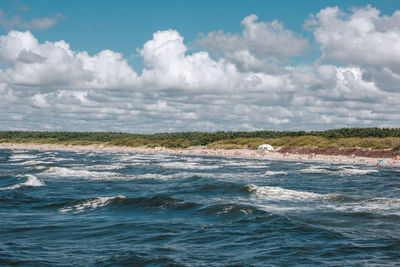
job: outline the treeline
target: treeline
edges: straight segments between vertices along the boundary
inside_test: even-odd
[[[299,137],[320,137],[320,140],[324,140],[324,144],[340,139],[347,138],[394,138],[397,140],[400,136],[400,128],[341,128],[322,131],[257,131],[247,132],[243,131],[195,132],[178,132],[172,133],[140,134],[109,132],[56,132],[34,131],[0,131],[0,142],[45,143],[57,143],[82,145],[89,144],[104,143],[112,145],[127,146],[146,146],[151,147],[162,146],[172,148],[179,147],[200,146],[209,146],[235,144],[252,142],[252,145],[246,145],[252,148],[257,144],[265,140],[271,143],[281,144],[281,139],[291,144],[290,140],[300,140]],[[312,138],[302,138],[305,140],[315,140]]]

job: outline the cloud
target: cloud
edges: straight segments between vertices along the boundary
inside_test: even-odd
[[[4,70],[0,70],[0,81],[9,85],[13,85],[45,88],[63,87],[64,89],[73,88],[100,88],[104,87],[111,88],[118,88],[125,87],[134,83],[137,76],[133,69],[131,68],[121,54],[108,50],[104,50],[94,56],[90,56],[85,52],[76,52],[71,50],[69,44],[64,41],[39,43],[35,37],[28,31],[23,32],[15,31],[10,31],[6,36],[0,36],[0,61],[11,66]]]
[[[285,29],[282,23],[276,20],[269,22],[257,22],[258,17],[255,15],[249,15],[243,19],[241,23],[243,30],[241,34],[224,33],[223,31],[211,32],[205,36],[201,35],[199,39],[194,42],[194,44],[203,47],[216,54],[221,54],[225,57],[231,60],[239,67],[245,70],[259,70],[263,68],[265,64],[271,61],[275,61],[279,58],[288,58],[297,56],[307,50],[309,46],[308,40],[296,34],[289,30]]]
[[[384,16],[380,15],[380,11],[369,5],[365,7],[352,9],[350,13],[345,13],[337,7],[329,7],[321,10],[318,14],[310,16],[305,24],[313,33],[316,41],[320,44],[322,52],[323,59],[336,61],[346,65],[358,66],[365,69],[365,77],[371,81],[375,81],[383,90],[394,91],[398,89],[400,70],[400,28],[400,11],[396,11],[390,16]]]
[[[36,18],[28,21],[23,19],[18,15],[17,15],[10,17],[2,10],[0,8],[0,25],[4,28],[8,30],[13,29],[18,29],[41,30],[45,30],[53,26],[59,22],[61,20],[65,18],[62,14],[58,13],[51,17]],[[24,11],[27,9],[23,9]]]
[[[365,8],[353,9],[351,14],[344,13],[337,7],[332,7],[323,9],[315,16],[311,16],[306,24],[313,31],[315,39],[321,46],[324,58],[337,60],[346,64],[356,64],[362,66],[372,66],[376,67],[389,66],[395,68],[399,68],[400,58],[400,48],[398,44],[400,41],[400,27],[398,26],[400,21],[400,11],[396,11],[392,16],[380,16],[380,11],[368,5]]]
[[[324,60],[318,60],[312,64],[292,66],[283,58],[291,54],[264,52],[273,49],[259,47],[247,40],[250,33],[240,35],[222,34],[228,39],[226,49],[219,47],[221,55],[217,57],[212,56],[209,51],[190,51],[182,35],[175,30],[158,31],[137,50],[145,66],[139,76],[122,54],[108,49],[92,56],[87,51],[74,51],[65,40],[39,42],[30,31],[12,31],[0,37],[0,114],[0,125],[1,129],[110,131],[146,132],[240,130],[275,129],[322,129],[347,126],[367,126],[400,127],[400,93],[393,80],[400,79],[394,64],[373,63],[347,59],[334,58],[334,64],[327,59],[333,45],[329,40],[323,48]],[[397,26],[392,17],[378,16],[381,20],[378,28],[395,31]],[[258,22],[251,16],[243,19],[249,25],[271,28],[271,24]],[[318,17],[322,10],[314,18],[317,22],[308,22],[313,31],[317,32],[323,16]],[[243,57],[248,65],[239,64],[232,58],[233,54]],[[351,15],[336,15],[347,24]],[[286,29],[281,28],[273,33],[279,35]],[[270,57],[278,62],[271,64],[267,61]],[[299,39],[295,33],[285,35]],[[281,39],[276,38],[277,46]],[[359,49],[367,49],[361,45]]]
[[[160,31],[155,33],[152,40],[147,41],[139,51],[140,54],[146,67],[143,71],[141,78],[145,86],[157,88],[171,89],[196,90],[228,90],[232,88],[236,81],[236,77],[238,73],[234,65],[223,60],[214,61],[207,52],[198,52],[186,56],[187,48],[183,42],[183,38],[177,31],[171,30],[167,31]]]

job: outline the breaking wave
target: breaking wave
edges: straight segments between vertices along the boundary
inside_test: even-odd
[[[289,174],[285,171],[266,171],[262,173],[269,176],[278,175],[284,175]]]
[[[63,167],[52,167],[43,172],[43,174],[44,174],[52,176],[61,177],[73,177],[86,178],[95,179],[114,178],[120,176],[121,176],[121,174],[110,172],[91,171],[85,170],[81,170],[71,169]]]
[[[340,200],[342,197],[338,194],[321,194],[310,192],[298,191],[286,189],[280,187],[264,186],[259,186],[251,184],[245,187],[249,192],[254,194],[258,197],[268,200],[277,200],[302,201],[316,200],[320,199],[327,200]]]
[[[10,159],[13,161],[28,159],[34,159],[38,157],[34,155],[24,154],[15,154],[11,156],[10,155]]]
[[[23,186],[34,187],[44,186],[44,183],[38,179],[38,178],[33,175],[29,174],[28,174],[26,175],[25,175],[27,179],[25,182],[16,184],[14,185],[3,188],[0,188],[0,190],[11,190],[19,188]]]
[[[198,163],[194,162],[166,162],[164,163],[160,163],[161,166],[165,168],[178,169],[196,169],[200,170],[205,169],[217,169],[221,167],[217,165],[202,165]]]
[[[98,208],[103,207],[113,202],[113,201],[126,199],[126,197],[122,195],[117,195],[119,196],[109,197],[98,197],[78,202],[77,204],[65,207],[60,209],[59,211],[63,213],[70,212],[78,213],[83,212],[86,210],[92,210]]]
[[[341,205],[336,206],[330,205],[329,208],[342,212],[351,213],[369,213],[373,214],[392,215],[400,216],[400,199],[396,198],[372,198],[374,199],[363,200],[355,202],[345,203]]]
[[[343,167],[338,167],[338,171],[337,172],[342,175],[365,175],[371,173],[378,173],[378,170],[374,169],[359,169],[355,168],[352,166],[341,166]]]
[[[15,165],[32,165],[47,164],[52,163],[53,162],[38,160],[29,160],[27,161],[26,161],[15,163]]]
[[[302,173],[309,174],[328,174],[345,176],[350,175],[348,176],[355,175],[365,175],[371,173],[376,173],[379,171],[375,169],[359,169],[352,166],[341,166],[333,168],[327,168],[315,166],[310,167],[299,171]]]

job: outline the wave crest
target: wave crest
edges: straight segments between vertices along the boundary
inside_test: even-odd
[[[360,175],[365,175],[371,173],[376,173],[379,171],[375,169],[362,169],[356,168],[352,166],[342,166],[338,167],[335,169],[319,167],[320,166],[312,166],[310,167],[299,171],[302,173],[311,174],[324,174],[339,175],[343,176]]]
[[[321,194],[310,192],[300,191],[285,189],[280,187],[264,186],[259,186],[251,184],[245,187],[249,192],[254,194],[258,197],[264,198],[268,200],[289,200],[304,201],[322,199],[340,200],[342,197],[337,194]]]
[[[120,174],[112,172],[91,171],[85,170],[81,170],[71,169],[63,167],[52,167],[43,172],[43,174],[60,177],[75,177],[84,178],[99,179],[103,179],[108,177],[111,178],[116,176],[120,176]]]
[[[19,188],[23,186],[35,187],[44,186],[44,183],[37,178],[36,176],[30,174],[26,174],[28,175],[25,175],[27,179],[25,182],[16,184],[8,187],[2,188],[0,188],[0,190],[11,190]]]
[[[63,213],[70,212],[79,213],[89,209],[91,210],[105,206],[111,203],[116,200],[119,200],[126,199],[126,197],[122,195],[117,195],[119,196],[109,197],[98,197],[78,202],[77,204],[71,206],[67,206],[63,208],[62,207],[59,211]]]

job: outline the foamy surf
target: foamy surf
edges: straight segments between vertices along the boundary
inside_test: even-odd
[[[37,156],[28,154],[15,154],[11,156],[10,157],[11,161],[15,161],[27,159],[33,159],[37,158]]]
[[[86,210],[92,210],[98,208],[103,207],[111,203],[112,201],[126,199],[126,197],[122,195],[117,195],[119,196],[107,197],[97,197],[95,198],[82,201],[79,203],[71,206],[67,206],[63,208],[59,209],[59,211],[63,213],[70,212],[78,213],[83,212]]]
[[[116,177],[121,176],[120,174],[111,172],[105,172],[93,171],[83,170],[71,169],[63,167],[52,167],[43,172],[43,174],[58,177],[75,177],[79,178],[100,179],[111,179]]]
[[[339,175],[344,176],[361,175],[365,175],[371,173],[376,173],[379,171],[375,169],[362,169],[356,168],[352,166],[342,166],[338,167],[332,166],[328,169],[323,167],[317,166],[312,166],[310,167],[299,171],[302,173],[309,174],[324,174]]]
[[[262,173],[268,176],[280,175],[284,175],[288,174],[287,172],[283,171],[266,171]]]
[[[372,198],[374,199],[363,200],[356,202],[344,203],[341,205],[328,205],[327,207],[334,210],[342,212],[351,213],[368,213],[386,215],[393,215],[400,216],[400,199],[396,198]]]
[[[378,170],[374,169],[361,169],[355,168],[351,166],[343,166],[338,168],[338,173],[342,175],[365,175],[371,173],[378,173]]]
[[[164,163],[160,163],[161,166],[165,168],[178,169],[195,169],[199,170],[206,169],[215,169],[220,168],[220,166],[214,165],[202,165],[198,163],[192,162],[166,162]]]
[[[16,163],[13,164],[17,165],[33,165],[48,164],[53,162],[38,160],[29,160],[27,161],[20,162]]]
[[[24,176],[28,179],[25,182],[16,184],[8,187],[2,188],[0,188],[0,190],[11,190],[19,188],[23,186],[34,187],[44,186],[44,183],[38,179],[38,178],[33,175],[29,174],[28,174]]]
[[[300,170],[301,173],[312,174],[333,174],[334,172],[330,170],[326,169],[322,167],[316,166],[311,166],[311,167],[304,169]]]
[[[258,197],[267,200],[273,200],[277,201],[281,200],[296,201],[306,201],[322,199],[323,200],[335,199],[339,199],[341,195],[335,194],[321,194],[310,192],[299,191],[286,189],[280,187],[266,186],[259,186],[252,184],[246,186],[249,192],[253,193]]]
[[[111,165],[97,165],[89,166],[86,168],[93,170],[115,170],[122,169],[128,166],[134,166],[137,164],[125,164],[127,165],[121,164],[113,164]]]
[[[265,161],[261,163],[259,162],[255,162],[237,161],[225,160],[221,160],[221,164],[228,167],[241,167],[245,168],[252,169],[264,168],[272,164],[271,163],[270,161]]]

